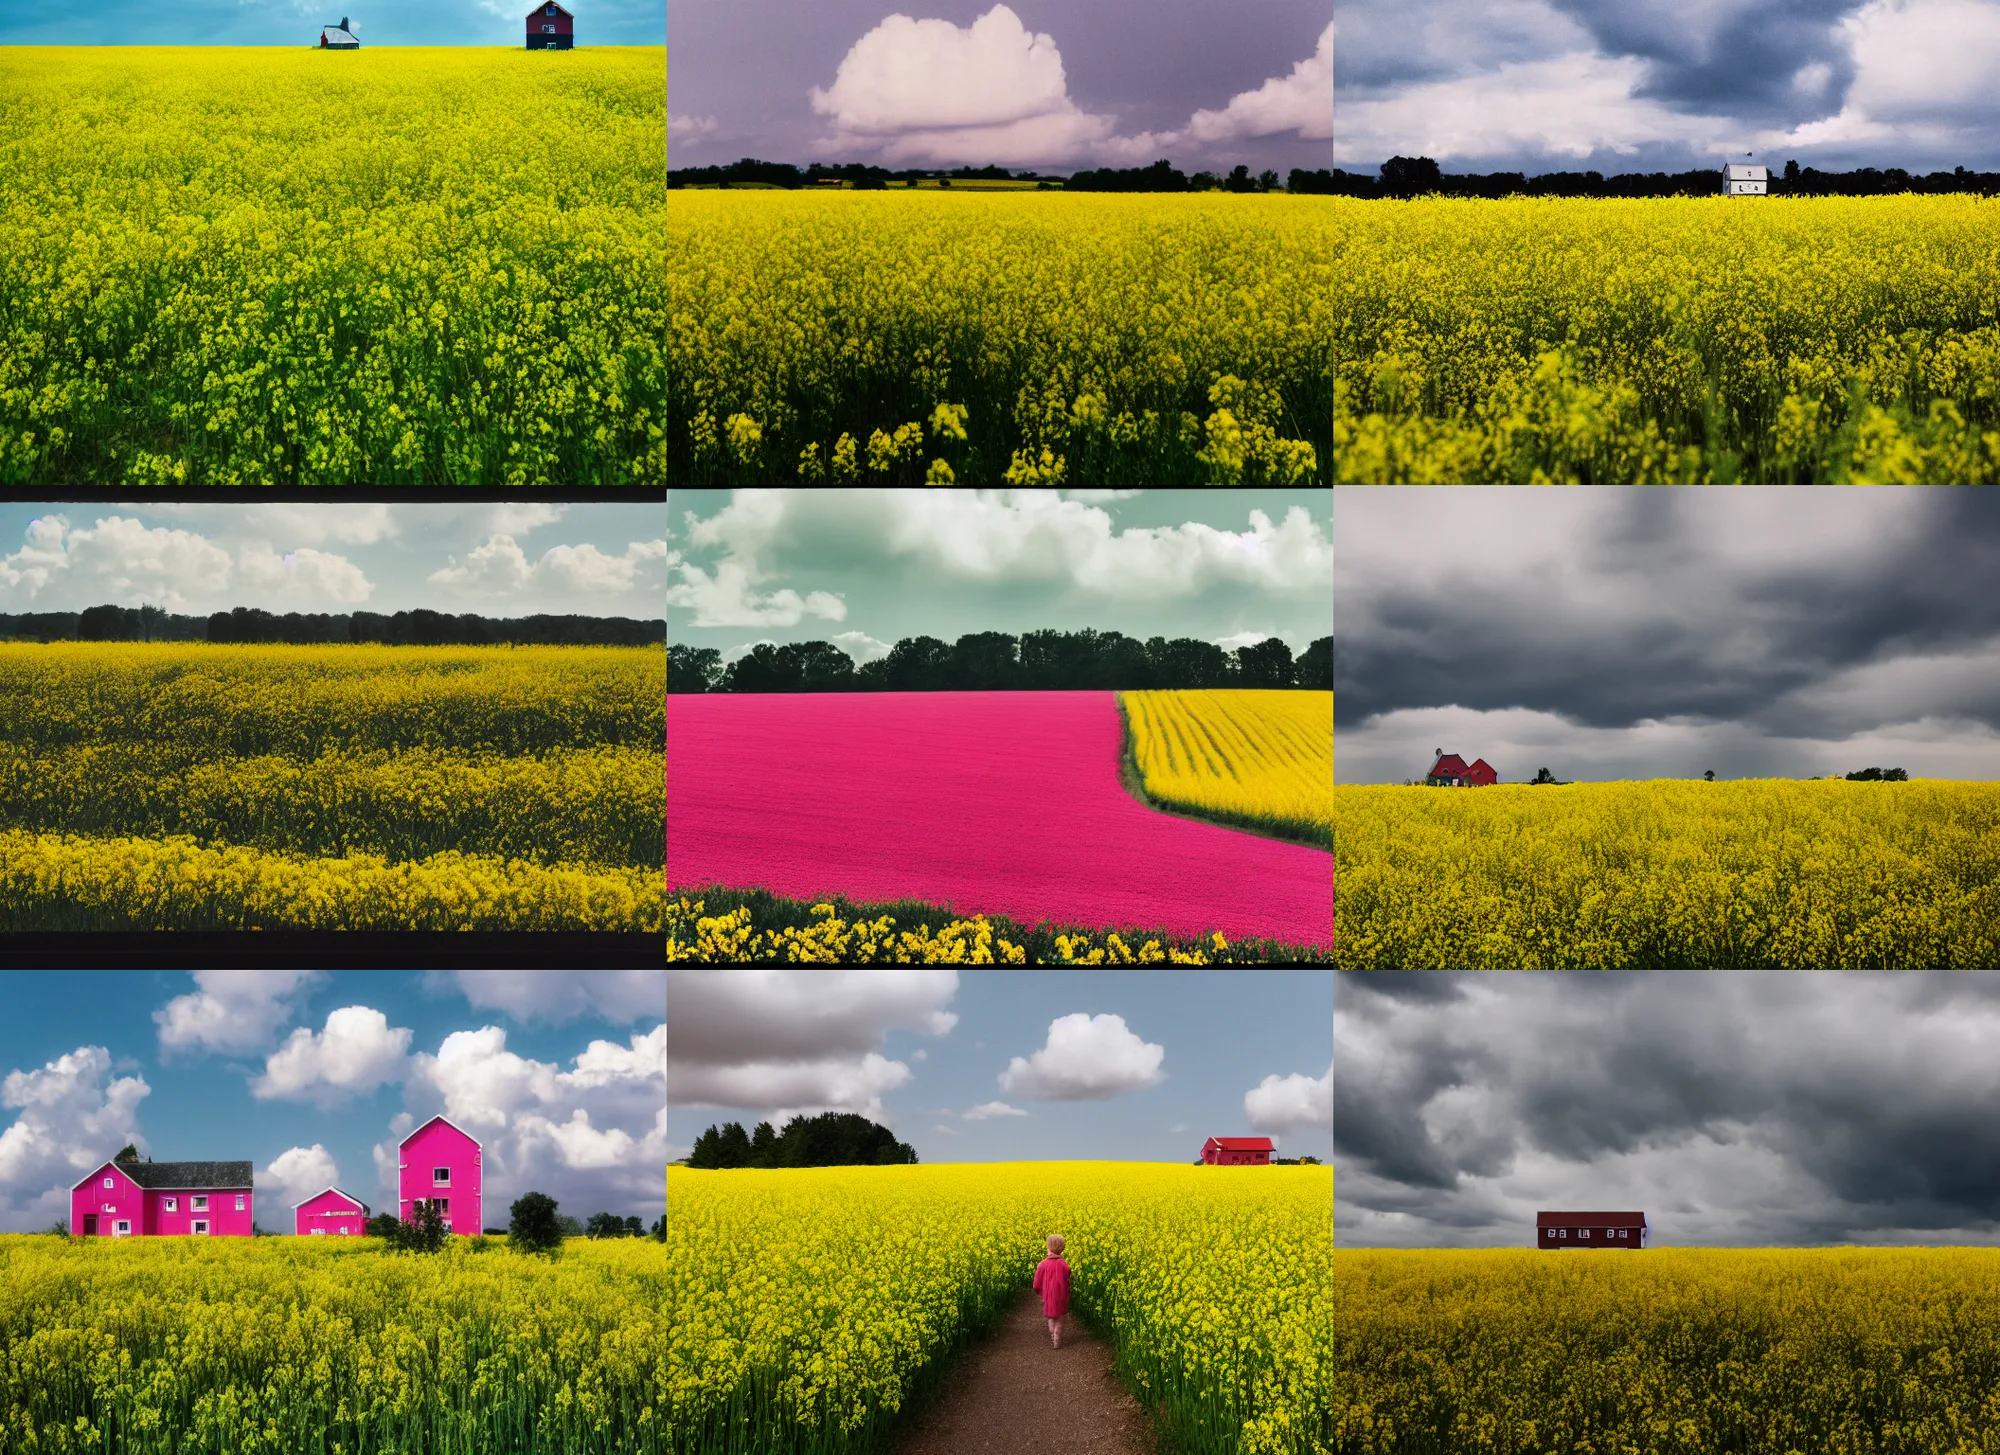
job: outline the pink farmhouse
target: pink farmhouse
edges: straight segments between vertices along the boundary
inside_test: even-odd
[[[331,1187],[295,1206],[296,1232],[299,1236],[316,1235],[365,1236],[365,1226],[369,1213],[367,1205],[336,1188]]]
[[[251,1236],[255,1209],[251,1162],[106,1162],[72,1188],[71,1232],[78,1236]]]
[[[434,1117],[408,1135],[399,1146],[399,1219],[409,1221],[419,1200],[438,1200],[445,1231],[471,1236],[481,1233],[481,1151],[479,1142],[442,1116]]]

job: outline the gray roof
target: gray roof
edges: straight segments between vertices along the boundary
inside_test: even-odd
[[[251,1161],[145,1162],[115,1163],[116,1167],[142,1188],[157,1189],[248,1189],[252,1187],[253,1168]]]

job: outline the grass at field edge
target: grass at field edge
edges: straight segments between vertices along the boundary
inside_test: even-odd
[[[850,924],[889,916],[898,932],[929,926],[934,932],[955,921],[974,918],[943,905],[920,900],[854,901],[835,894],[812,900],[785,898],[761,888],[743,889],[717,885],[669,886],[667,903],[670,913],[680,900],[703,904],[703,917],[718,917],[745,906],[750,909],[752,929],[759,934],[789,929],[808,930],[821,920],[811,912],[814,903],[832,904],[836,918]],[[1135,954],[1151,939],[1165,949],[1202,953],[1213,960],[1216,954],[1212,941],[1173,935],[1163,930],[1131,930],[1042,921],[1030,928],[1004,915],[986,914],[995,936],[1022,946],[1030,963],[1063,963],[1056,948],[1057,936],[1087,937],[1093,949],[1101,946],[1113,929]],[[1296,964],[1332,964],[1331,949],[1257,938],[1228,940],[1229,963]]]

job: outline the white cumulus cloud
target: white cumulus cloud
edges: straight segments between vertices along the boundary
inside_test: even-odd
[[[964,1113],[964,1118],[968,1120],[981,1120],[1005,1116],[1027,1116],[1029,1113],[1000,1101],[992,1101],[976,1106]]]
[[[857,630],[835,634],[830,640],[854,659],[857,665],[887,657],[892,650],[892,646]]]
[[[764,595],[753,591],[750,570],[742,561],[729,559],[719,563],[713,577],[697,565],[685,561],[673,562],[680,574],[680,583],[666,588],[666,605],[695,609],[695,627],[794,626],[807,614],[834,621],[845,620],[847,606],[839,595],[815,590],[804,596],[788,587]]]
[[[69,1187],[129,1142],[148,1152],[150,1148],[136,1121],[138,1105],[152,1090],[140,1076],[109,1079],[113,1061],[106,1047],[89,1045],[68,1052],[32,1071],[12,1070],[0,1084],[0,1106],[19,1110],[15,1119],[0,1135],[0,1230],[27,1231],[69,1216]]]
[[[467,598],[503,596],[538,588],[608,595],[626,593],[655,581],[648,563],[670,559],[664,540],[629,543],[622,555],[611,555],[590,544],[552,546],[532,564],[512,533],[496,532],[462,559],[452,556],[449,565],[429,574],[428,583]]]
[[[379,1085],[402,1078],[412,1032],[407,1028],[391,1028],[381,1010],[358,1005],[336,1009],[328,1015],[322,1033],[303,1027],[294,1030],[284,1044],[267,1059],[265,1073],[251,1082],[252,1095],[259,1099],[308,1100],[324,1106],[374,1090]]]
[[[714,116],[694,116],[670,114],[668,120],[668,138],[670,146],[673,142],[694,143],[717,132],[718,122]]]
[[[321,978],[317,972],[300,970],[205,970],[192,972],[197,991],[176,997],[153,1014],[161,1050],[239,1053],[263,1049],[293,1014],[302,991]]]
[[[1223,109],[1195,111],[1186,130],[1198,141],[1213,143],[1292,132],[1306,140],[1330,140],[1333,135],[1333,21],[1329,21],[1312,56],[1298,62],[1288,76],[1270,78],[1259,89],[1235,95]]]
[[[504,1011],[520,1021],[561,1023],[589,1015],[621,1023],[664,1015],[666,989],[665,970],[578,970],[557,975],[543,971],[461,970],[450,973],[450,982],[475,1008]]]
[[[260,1185],[275,1184],[283,1195],[283,1207],[288,1210],[327,1188],[338,1184],[339,1174],[336,1160],[321,1144],[315,1143],[310,1147],[292,1146],[255,1173]]]
[[[1142,1040],[1119,1015],[1074,1013],[1051,1021],[1045,1046],[1026,1058],[1014,1057],[999,1078],[1001,1090],[1031,1099],[1046,1100],[1103,1099],[1151,1087],[1163,1080],[1164,1046]]]
[[[1300,1074],[1267,1076],[1244,1096],[1245,1115],[1254,1131],[1268,1135],[1308,1127],[1333,1128],[1333,1070],[1330,1062],[1326,1074],[1318,1079]]]

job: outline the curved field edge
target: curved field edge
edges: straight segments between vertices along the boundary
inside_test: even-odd
[[[1301,821],[1264,818],[1238,812],[1173,803],[1149,795],[1136,761],[1135,742],[1123,692],[1115,693],[1121,726],[1120,783],[1127,793],[1146,808],[1154,812],[1332,852],[1333,830]]]
[[[1164,953],[1201,954],[1209,964],[1332,964],[1332,949],[1250,937],[1226,942],[1227,948],[1218,953],[1212,939],[1194,939],[1158,930],[1125,930],[1040,920],[1030,928],[1003,914],[961,915],[949,906],[921,900],[856,901],[834,894],[811,901],[780,896],[766,889],[710,885],[669,887],[665,910],[669,960],[699,947],[699,935],[691,943],[677,940],[677,931],[695,932],[694,916],[680,907],[701,905],[700,918],[717,918],[745,908],[750,912],[750,927],[760,941],[788,930],[809,931],[826,918],[813,913],[814,904],[831,904],[835,919],[846,925],[889,917],[895,934],[937,931],[983,918],[997,940],[1004,939],[1025,950],[1026,963],[1064,964],[1103,946],[1114,932],[1135,955],[1152,942]],[[1090,942],[1066,955],[1057,942],[1062,937]],[[681,956],[680,963],[764,963],[734,958],[710,962]]]

